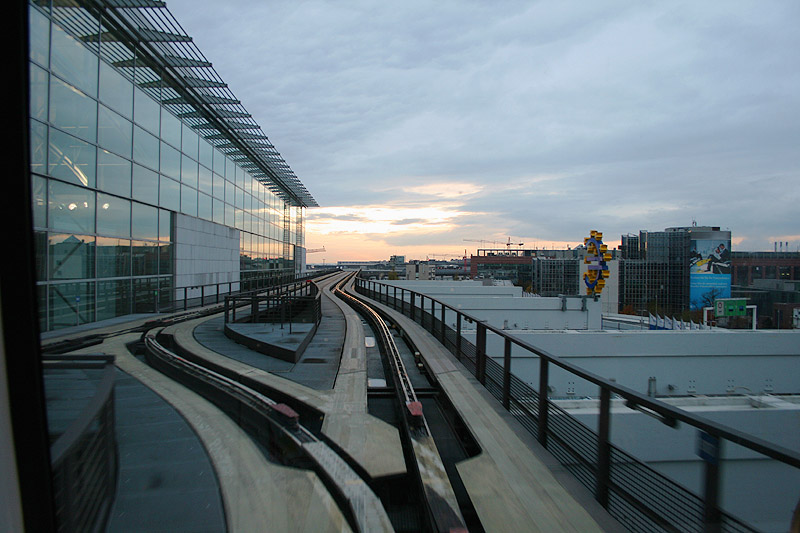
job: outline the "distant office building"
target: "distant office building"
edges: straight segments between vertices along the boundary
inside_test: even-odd
[[[190,297],[200,286],[221,283],[220,292],[237,289],[270,277],[290,277],[301,270],[304,259],[303,209],[317,204],[260,129],[187,36],[174,34],[180,26],[159,2],[126,3],[94,2],[86,6],[79,2],[36,3],[30,7],[30,129],[33,202],[41,330],[51,330],[138,312],[153,312],[170,303],[178,288],[191,287]],[[217,289],[207,286],[206,296]]]
[[[781,280],[785,281],[800,280],[800,252],[777,251],[779,252],[732,252],[732,285],[748,286],[759,280]]]
[[[532,292],[541,296],[576,295],[584,294],[583,274],[586,270],[583,263],[586,252],[585,247],[581,246],[574,249],[560,250],[531,250],[479,249],[477,255],[473,255],[470,260],[470,278],[475,279],[484,279],[507,280]],[[617,283],[613,277],[608,282]],[[615,259],[617,253],[612,250]],[[616,307],[611,311],[616,312]]]
[[[671,227],[659,232],[640,231],[638,235],[624,235],[621,239],[621,258],[619,268],[619,305],[621,311],[632,311],[637,314],[649,311],[677,315],[686,310],[697,310],[712,304],[715,298],[729,297],[731,293],[731,233],[716,227]]]

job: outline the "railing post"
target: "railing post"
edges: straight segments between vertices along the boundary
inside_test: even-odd
[[[504,364],[503,371],[504,369],[503,380],[503,405],[506,410],[510,410],[510,394],[511,372],[511,348],[512,348],[510,339],[505,338],[504,343]]]
[[[410,297],[410,317],[412,321],[415,321],[415,299],[416,293],[412,291],[409,291]]]
[[[420,303],[419,307],[420,311],[420,324],[424,327],[425,318],[424,320],[425,311],[425,305],[424,303],[425,299],[424,295],[420,294]]]
[[[477,325],[476,348],[476,378],[480,383],[485,385],[485,369],[486,347],[486,321],[478,321]]]
[[[446,307],[444,303],[441,303],[441,340],[442,344],[446,347],[446,332],[445,325],[446,311]]]
[[[219,282],[218,284],[217,282],[216,287],[215,304],[218,304],[219,302]]]
[[[229,302],[228,297],[225,297],[224,302],[224,322],[226,325],[229,321]]]
[[[597,472],[595,494],[595,498],[604,508],[608,508],[608,491],[610,472],[610,402],[610,390],[601,386],[600,391],[600,408],[598,424],[598,445]]]
[[[405,289],[401,289],[401,314],[405,315]]]
[[[203,307],[204,305],[204,301],[205,285],[202,285],[201,288],[201,303],[200,307]]]
[[[431,333],[434,337],[435,338],[436,337],[435,318],[435,301],[432,297],[431,300],[431,308],[430,312],[431,318]]]
[[[704,533],[718,533],[721,529],[721,519],[719,505],[719,465],[722,441],[717,437],[701,430],[698,436],[698,454],[704,461],[704,480],[703,484],[704,496],[704,509],[703,513]]]
[[[393,288],[393,304],[392,306],[396,311],[397,307],[397,288],[395,285]]]
[[[457,311],[456,330],[456,357],[460,362],[462,350],[462,313]]]
[[[540,370],[538,408],[538,422],[537,435],[539,443],[546,448],[547,442],[548,397],[548,360],[540,355]]]
[[[188,301],[187,295],[188,287],[184,287],[184,305],[183,310],[187,310],[188,302]]]

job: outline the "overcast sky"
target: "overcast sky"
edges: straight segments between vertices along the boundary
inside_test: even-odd
[[[720,226],[732,230],[735,250],[771,250],[773,241],[788,241],[792,251],[800,246],[800,4],[797,0],[761,2],[479,2],[475,1],[321,2],[167,0],[167,6],[256,120],[321,206],[307,211],[307,246],[329,250],[309,256],[309,262],[385,258],[394,253],[412,258],[469,252],[485,245],[463,239],[525,242],[525,248],[574,245],[597,228],[611,247],[618,246],[620,234],[692,224]]]

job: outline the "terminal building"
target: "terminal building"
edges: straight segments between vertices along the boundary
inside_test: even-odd
[[[163,2],[136,2],[38,3],[30,6],[30,140],[37,280],[41,331],[54,330],[134,313],[151,313],[168,307],[177,295],[226,293],[277,278],[288,279],[304,269],[304,209],[318,205],[260,128],[171,15],[161,8]]]

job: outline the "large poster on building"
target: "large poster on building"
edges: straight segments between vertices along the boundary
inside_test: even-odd
[[[730,239],[715,238],[711,239],[691,239],[690,264],[690,308],[695,309],[701,309],[707,306],[712,306],[715,299],[720,298],[729,298],[731,294],[731,266]]]

